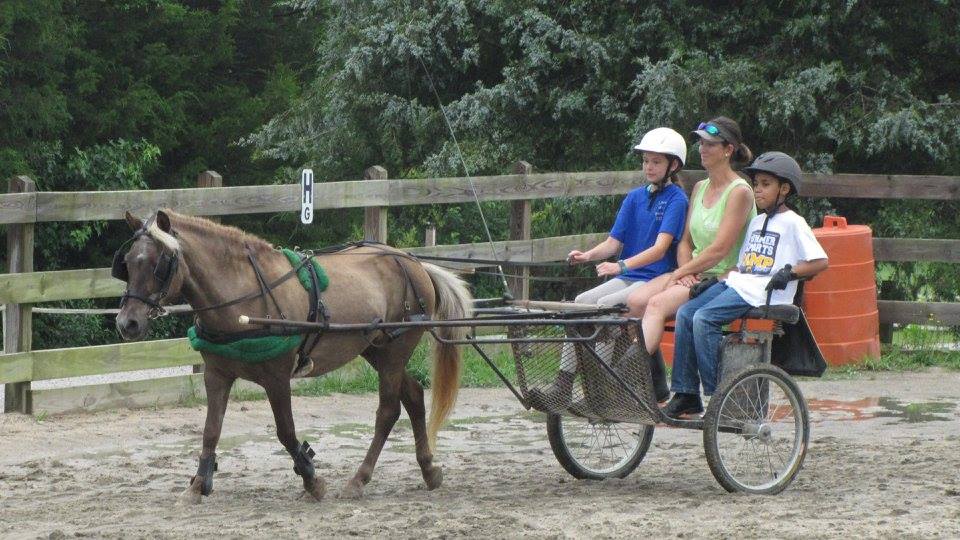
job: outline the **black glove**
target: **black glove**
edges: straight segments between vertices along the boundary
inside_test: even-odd
[[[775,273],[771,278],[765,288],[766,291],[779,290],[784,290],[789,282],[798,278],[798,277],[792,270],[792,265],[787,264]]]
[[[691,299],[695,298],[704,292],[719,281],[716,277],[710,277],[712,278],[702,280],[690,288],[689,297]]]

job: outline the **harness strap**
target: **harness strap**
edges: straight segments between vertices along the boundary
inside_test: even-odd
[[[289,272],[274,282],[267,284],[254,255],[249,246],[245,245],[246,254],[254,270],[260,288],[260,292],[249,294],[232,301],[194,310],[193,313],[231,306],[247,300],[268,296],[274,302],[281,319],[287,319],[272,292],[276,287],[297,273],[310,258],[302,258],[300,263]],[[269,329],[251,330],[236,332],[212,332],[203,328],[198,317],[194,317],[194,323],[195,329],[198,337],[211,343],[224,344],[243,339],[272,337],[277,334]],[[311,264],[310,269],[314,275],[315,270]]]
[[[315,347],[329,326],[329,313],[322,301],[319,280],[315,265],[307,262],[308,273],[312,286],[309,292],[310,298],[308,322],[316,322],[320,319],[324,327],[319,331],[310,334],[302,340],[297,353],[297,365],[294,372],[300,371],[309,361],[308,353]],[[312,254],[301,254],[301,267],[307,261],[311,261]]]
[[[273,293],[273,289],[268,286],[254,255],[252,250],[245,244],[245,248],[246,254],[253,268],[261,290],[261,295],[265,297],[268,296],[273,303],[278,312],[280,319],[287,319]]]
[[[264,292],[253,292],[233,300],[202,308],[193,309],[181,313],[197,313],[232,306],[248,300],[258,298],[262,296]],[[295,275],[303,266],[299,265],[290,271],[268,285],[268,289],[275,288]]]
[[[396,262],[405,278],[404,291],[404,300],[403,304],[405,313],[404,319],[408,321],[415,320],[429,320],[426,310],[426,304],[409,275],[407,270],[398,256],[393,259]],[[418,314],[411,314],[410,304],[407,298],[408,293],[411,289],[422,313]],[[389,340],[393,340],[409,330],[409,327],[400,327],[385,333]]]
[[[238,340],[255,338],[272,337],[278,335],[274,331],[267,329],[239,331],[240,332],[214,332],[204,329],[200,323],[199,319],[195,319],[194,324],[197,337],[215,344],[227,344]]]

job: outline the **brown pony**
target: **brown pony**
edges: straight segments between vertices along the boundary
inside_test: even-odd
[[[161,304],[181,296],[197,312],[196,320],[207,333],[228,334],[251,330],[237,321],[240,314],[277,318],[283,313],[290,320],[306,320],[309,309],[308,293],[295,276],[265,291],[260,283],[272,285],[292,270],[288,259],[264,240],[235,228],[161,209],[145,223],[128,212],[125,220],[136,233],[126,254],[119,251],[113,267],[128,284],[115,325],[125,340],[143,339]],[[396,335],[335,332],[325,333],[308,352],[313,364],[308,376],[317,376],[339,368],[357,356],[363,356],[379,374],[379,399],[373,440],[360,467],[343,489],[340,496],[360,498],[387,438],[399,416],[401,402],[411,418],[417,460],[428,490],[442,485],[442,468],[433,464],[432,448],[438,430],[453,406],[459,386],[459,348],[449,344],[436,344],[433,358],[432,407],[428,429],[425,419],[424,393],[421,386],[404,368],[425,330],[418,328]],[[329,287],[321,296],[333,323],[359,323],[403,320],[420,313],[420,299],[429,319],[452,319],[468,317],[472,300],[464,283],[451,273],[385,246],[375,244],[315,256],[329,278]],[[263,386],[275,416],[277,437],[293,459],[295,472],[302,477],[304,489],[318,501],[325,493],[325,483],[315,475],[310,446],[297,440],[291,408],[291,376],[297,365],[296,350],[261,363],[247,363],[203,352],[207,413],[199,468],[180,500],[196,504],[212,490],[215,455],[231,386],[238,377]],[[439,328],[444,338],[460,338],[464,329]],[[260,282],[253,266],[257,265],[265,278]]]

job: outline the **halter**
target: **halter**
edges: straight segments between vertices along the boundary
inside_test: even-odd
[[[147,296],[140,295],[130,291],[129,286],[129,272],[125,258],[124,247],[138,240],[144,236],[149,236],[149,229],[156,217],[152,217],[144,223],[140,229],[115,252],[111,269],[111,276],[127,283],[128,286],[121,297],[120,306],[123,307],[129,298],[137,299],[150,307],[149,319],[155,319],[167,315],[167,312],[160,303],[167,297],[171,283],[179,265],[179,251],[169,252],[163,247],[153,274],[160,285],[159,290]]]

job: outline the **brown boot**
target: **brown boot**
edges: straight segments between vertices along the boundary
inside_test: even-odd
[[[639,347],[637,342],[633,342],[623,355],[632,362],[641,362],[645,360],[648,364],[650,370],[653,383],[653,388],[654,396],[657,402],[662,402],[667,400],[670,396],[669,388],[667,383],[666,374],[666,367],[659,349],[652,355],[648,354],[643,348]],[[637,384],[635,381],[629,384]]]
[[[650,356],[649,362],[653,384],[654,394],[657,402],[662,402],[667,400],[670,396],[669,386],[667,384],[666,369],[665,363],[659,349]]]
[[[562,411],[569,407],[572,401],[572,396],[573,384],[576,373],[560,370],[555,381],[551,384],[542,390],[538,389],[531,389],[529,393],[528,400],[530,405],[538,410],[550,413]]]

